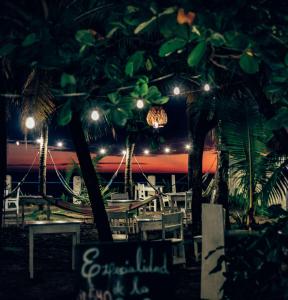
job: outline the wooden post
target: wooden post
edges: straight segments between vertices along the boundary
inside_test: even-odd
[[[211,299],[215,300],[222,299],[223,295],[222,287],[225,279],[223,273],[225,270],[225,263],[222,264],[222,269],[215,273],[209,274],[216,266],[220,256],[224,255],[224,216],[223,209],[222,205],[210,204],[202,204],[202,252],[201,275],[201,299]],[[209,255],[210,251],[215,251],[214,253]]]
[[[172,174],[171,177],[171,191],[172,193],[176,193],[176,179],[175,174]]]
[[[12,189],[12,179],[11,175],[6,175],[6,186],[7,194],[11,193]]]
[[[79,176],[74,176],[73,179],[73,193],[77,195],[80,195],[81,191],[82,182],[81,181],[81,177]],[[76,204],[81,204],[81,201],[75,197],[73,197],[73,203]]]
[[[148,178],[149,182],[153,185],[155,186],[156,184],[156,176],[154,175],[149,175]]]

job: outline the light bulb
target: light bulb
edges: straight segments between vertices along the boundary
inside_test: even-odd
[[[122,155],[124,155],[126,154],[126,150],[122,150],[121,154],[122,152]]]
[[[205,85],[204,83],[203,89],[205,92],[209,92],[211,88],[209,84],[207,82]]]
[[[99,150],[100,154],[105,154],[106,153],[106,149],[104,148],[102,148]]]
[[[170,153],[170,151],[171,151],[169,147],[165,147],[164,150],[165,153]]]
[[[145,155],[147,155],[151,152],[147,149],[146,149],[143,151]]]
[[[43,139],[42,138],[38,138],[37,140],[36,138],[36,142],[37,144],[41,144]]]
[[[58,143],[57,141],[57,147],[61,148],[62,146],[63,148],[63,142],[59,141]]]
[[[20,142],[18,141],[16,141],[16,145],[19,146],[20,144]]]
[[[93,110],[91,113],[91,119],[94,121],[98,121],[100,117],[100,115],[98,111],[99,110]]]
[[[186,151],[187,150],[191,149],[191,145],[190,144],[186,144],[185,147]]]
[[[27,117],[25,123],[26,128],[31,129],[33,129],[35,126],[35,122],[34,118],[30,116],[31,117]]]
[[[180,88],[178,87],[174,87],[173,91],[174,95],[179,95],[180,93]]]
[[[138,99],[136,103],[136,105],[138,109],[142,109],[144,106],[144,101],[142,99]]]

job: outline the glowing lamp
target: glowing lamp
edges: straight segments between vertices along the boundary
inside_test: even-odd
[[[91,119],[94,121],[98,121],[100,117],[100,115],[98,111],[99,110],[93,110],[91,113]]]
[[[20,144],[20,142],[18,141],[16,141],[16,146],[19,146]]]
[[[205,85],[204,83],[203,89],[205,92],[209,92],[211,89],[210,85],[207,83]]]
[[[190,144],[186,144],[185,147],[186,151],[187,150],[191,149],[191,145]]]
[[[59,141],[58,143],[57,141],[57,147],[61,148],[62,146],[63,148],[63,142]]]
[[[25,123],[26,128],[29,129],[33,129],[35,126],[35,122],[34,118],[30,116],[31,117],[27,117]]]
[[[142,99],[138,99],[136,103],[136,107],[139,109],[142,109],[144,106],[144,101]]]
[[[153,127],[154,128],[159,128],[164,126],[168,121],[167,115],[165,111],[162,107],[158,106],[153,106],[155,107],[151,107],[148,113],[146,118],[148,125]]]
[[[170,153],[170,151],[171,151],[169,147],[165,147],[164,150],[165,153]]]
[[[107,153],[105,152],[107,152],[105,148],[101,148],[99,151],[101,155],[102,154],[103,155]]]
[[[174,87],[173,91],[174,95],[179,95],[180,93],[180,88],[178,87]]]
[[[142,152],[146,155],[149,155],[150,151],[147,149],[146,149]]]

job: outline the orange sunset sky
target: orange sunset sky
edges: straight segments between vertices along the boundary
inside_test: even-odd
[[[188,169],[188,157],[187,153],[179,153],[175,154],[171,153],[172,154],[141,155],[137,155],[137,158],[144,172],[149,173],[187,173]],[[33,160],[38,151],[38,147],[34,145],[22,145],[18,146],[15,144],[8,144],[7,154],[8,158],[8,170],[15,169],[28,169],[32,163]],[[75,152],[63,150],[57,150],[54,148],[50,148],[54,160],[58,169],[64,169],[70,165],[72,159],[78,161]],[[101,160],[99,166],[99,171],[105,173],[115,172],[121,160],[122,156],[110,155],[109,154]],[[215,150],[208,150],[204,152],[203,161],[203,173],[209,172],[214,174],[216,167],[216,154]],[[137,173],[140,172],[136,162],[133,160],[133,172]],[[47,167],[52,169],[52,163],[48,154],[47,163]],[[38,167],[38,160],[36,158],[35,167]],[[120,170],[120,171],[124,171],[124,163]],[[92,156],[96,154],[92,154]]]

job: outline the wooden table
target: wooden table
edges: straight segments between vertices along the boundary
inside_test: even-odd
[[[156,214],[158,215],[146,215],[136,216],[135,218],[136,220],[138,233],[140,233],[140,236],[141,240],[147,240],[148,238],[147,232],[150,231],[162,231],[162,215],[160,214]]]
[[[36,196],[32,195],[27,195],[29,196],[24,195],[19,197],[19,206],[21,206],[21,210],[22,226],[23,226],[25,220],[24,207],[26,205],[32,204],[35,205],[47,205],[47,209],[46,212],[48,221],[50,218],[50,203],[41,196],[39,195]],[[49,196],[47,196],[51,198],[53,197]]]
[[[134,203],[137,202],[137,201],[129,199],[114,199],[112,200],[107,200],[107,203],[108,207],[122,206],[120,205],[125,206],[123,205],[129,206],[129,205]]]
[[[72,269],[75,270],[75,246],[80,243],[80,222],[75,222],[53,221],[55,222],[47,221],[39,221],[27,224],[29,227],[29,269],[30,279],[34,279],[34,235],[37,234],[63,233],[72,233]]]

